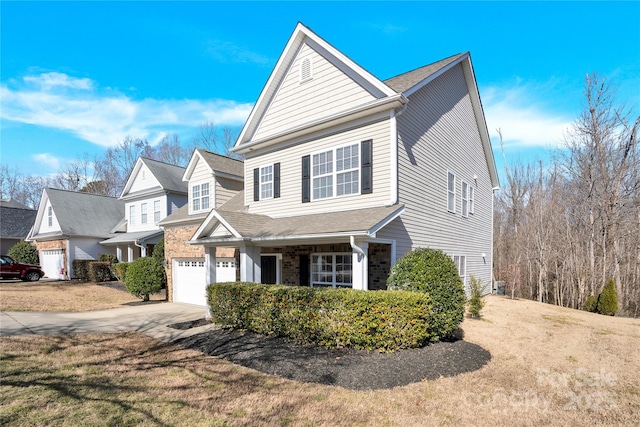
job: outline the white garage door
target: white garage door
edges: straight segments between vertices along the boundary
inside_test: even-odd
[[[236,282],[236,262],[235,258],[218,258],[216,264],[216,282]]]
[[[64,264],[63,249],[54,249],[52,250],[40,250],[40,261],[41,265],[46,277],[56,279],[64,279]]]
[[[205,275],[204,258],[195,258],[193,259],[178,259],[173,261],[173,301],[178,302],[204,306],[206,305],[206,288]]]

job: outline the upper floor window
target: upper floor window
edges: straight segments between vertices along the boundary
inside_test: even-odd
[[[469,186],[467,182],[463,181],[462,180],[461,187],[462,209],[462,216],[464,217],[468,217],[469,209]]]
[[[157,223],[160,221],[161,217],[160,204],[160,200],[155,200],[154,203],[154,222]]]
[[[455,201],[456,197],[455,184],[455,174],[451,172],[448,172],[447,177],[447,208],[449,212],[455,213]]]
[[[475,204],[475,189],[473,186],[469,186],[469,214],[474,214]]]
[[[210,205],[209,202],[209,183],[207,182],[192,186],[191,196],[192,202],[192,210],[195,211],[208,210]]]
[[[268,165],[260,168],[260,200],[274,197],[273,196],[273,180],[274,176],[273,171],[273,165]]]
[[[135,217],[136,214],[135,205],[131,205],[129,209],[129,225],[134,225],[136,224]]]
[[[308,56],[301,59],[299,67],[299,79],[300,83],[313,79],[313,66],[311,57]]]
[[[146,224],[147,222],[147,205],[146,203],[142,203],[141,206],[141,224]]]
[[[312,177],[313,199],[320,199],[352,194],[359,194],[360,190],[359,175],[360,177],[359,144],[353,144],[312,155]]]
[[[48,224],[49,227],[52,227],[53,221],[53,217],[52,208],[50,205],[47,210],[47,214]]]

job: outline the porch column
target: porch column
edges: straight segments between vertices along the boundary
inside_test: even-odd
[[[123,261],[122,256],[123,256],[122,251],[122,249],[120,245],[116,246],[116,256],[119,262],[121,262]]]
[[[132,246],[130,245],[132,244],[128,244],[127,247],[127,262],[132,262],[134,257],[134,251]]]
[[[353,289],[364,290],[368,290],[368,259],[369,261],[368,250],[369,244],[366,242],[357,242],[357,246],[364,252],[364,256],[354,248],[352,251],[353,282]]]
[[[205,282],[206,286],[213,283],[217,283],[216,276],[216,247],[205,247]],[[210,308],[207,302],[205,316],[207,319],[211,319],[211,315]]]
[[[240,247],[240,280],[244,282],[254,282],[259,283],[261,278],[260,263],[260,248],[252,245],[245,245]]]

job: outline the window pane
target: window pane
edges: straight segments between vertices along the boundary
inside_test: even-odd
[[[200,186],[198,185],[196,185],[192,187],[192,197],[195,198],[199,198],[200,196]]]
[[[208,196],[209,194],[209,183],[204,183],[202,184],[201,185],[201,195],[204,196]]]
[[[201,198],[201,209],[209,209],[209,197],[207,196]]]
[[[193,199],[192,203],[192,207],[194,211],[196,211],[200,210],[200,199]]]
[[[338,196],[348,194],[355,194],[359,192],[359,171],[355,171],[351,172],[342,173],[337,175],[337,190],[336,192]]]
[[[316,199],[331,197],[333,196],[333,176],[326,176],[319,178],[314,178],[313,183],[313,198]]]

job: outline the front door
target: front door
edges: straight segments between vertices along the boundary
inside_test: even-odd
[[[277,255],[261,255],[261,283],[266,284],[277,284]]]

